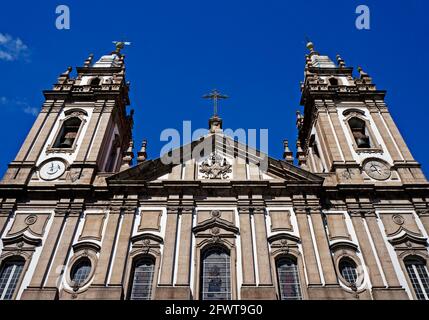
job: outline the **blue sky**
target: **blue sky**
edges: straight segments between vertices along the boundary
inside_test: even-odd
[[[0,136],[2,140],[0,152],[0,176],[15,156],[30,128],[43,101],[42,90],[51,88],[58,75],[69,66],[81,66],[90,52],[97,57],[112,50],[112,40],[125,39],[133,42],[126,50],[127,77],[131,84],[131,107],[135,109],[134,137],[138,148],[143,137],[148,139],[149,158],[156,158],[165,142],[160,142],[160,132],[167,127],[181,129],[183,120],[192,120],[192,128],[205,128],[212,111],[209,102],[201,99],[202,95],[217,87],[232,98],[221,104],[220,112],[226,128],[269,128],[269,154],[277,158],[282,156],[282,142],[285,138],[294,142],[296,138],[295,112],[299,107],[300,90],[299,85],[303,75],[306,35],[312,39],[318,51],[333,57],[339,52],[349,67],[361,65],[373,78],[379,89],[388,90],[387,101],[392,115],[416,159],[421,162],[427,176],[429,172],[427,133],[428,104],[425,72],[428,52],[428,2],[421,0],[395,1],[313,1],[276,1],[272,0],[256,1],[187,1],[100,1],[47,1],[34,2],[26,1],[8,1],[2,4],[0,15],[0,34],[7,46],[0,46]],[[71,30],[57,30],[55,26],[55,7],[60,4],[69,5],[71,12]],[[355,26],[355,8],[362,3],[370,7],[371,13],[371,30],[358,30]]]

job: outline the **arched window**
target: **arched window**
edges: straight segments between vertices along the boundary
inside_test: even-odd
[[[5,261],[2,265],[0,271],[0,300],[11,300],[13,297],[17,287],[25,263],[24,259],[20,258],[13,258]]]
[[[155,264],[153,259],[148,257],[144,257],[136,260],[133,265],[133,269],[131,275],[131,281],[130,300],[150,300],[151,298],[154,273]]]
[[[333,86],[338,86],[339,84],[339,82],[337,78],[333,77],[332,78],[328,78],[330,79],[328,80],[330,85]]]
[[[354,138],[358,148],[371,148],[370,138],[367,132],[366,123],[362,120],[358,118],[354,117],[355,118],[351,118],[348,122]]]
[[[97,77],[95,78],[93,78],[90,83],[91,86],[99,86],[101,82],[101,79]]]
[[[231,300],[231,284],[230,261],[230,256],[228,251],[221,247],[211,247],[203,252],[201,264],[201,300]]]
[[[91,272],[92,267],[91,262],[88,258],[81,258],[74,264],[71,270],[70,277],[74,286],[79,287],[80,287],[86,283]]]
[[[416,257],[412,257],[405,260],[405,264],[409,278],[413,286],[416,296],[418,300],[429,300],[429,281],[428,270],[425,262],[422,258]]]
[[[296,260],[289,257],[282,257],[276,261],[276,265],[278,282],[280,297],[281,300],[301,300],[302,298],[297,264]]]
[[[358,279],[358,275],[356,263],[352,260],[348,258],[342,258],[339,264],[339,269],[342,276],[347,282],[348,284],[352,285],[356,285],[357,279]]]
[[[76,117],[73,117],[68,119],[64,122],[56,140],[54,146],[54,148],[72,148],[77,137],[82,121],[82,120]]]

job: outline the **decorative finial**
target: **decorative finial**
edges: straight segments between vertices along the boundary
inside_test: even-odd
[[[147,151],[146,153],[147,147],[147,140],[143,140],[141,148],[137,155],[138,155],[137,159],[137,163],[141,163],[145,161],[147,158]]]
[[[339,54],[336,56],[338,64],[340,68],[344,68],[346,65],[345,66],[345,61],[343,60]]]
[[[313,51],[314,53],[314,46],[313,42],[309,41],[311,42],[308,42],[306,46],[312,54]]]
[[[115,53],[120,54],[121,50],[125,48],[126,45],[131,45],[131,42],[119,41],[114,41],[111,43],[114,43],[116,48]]]
[[[134,158],[133,150],[134,144],[133,140],[130,140],[129,145],[127,149],[124,153],[124,155],[122,159],[122,162],[121,171],[131,167],[132,163],[132,159]]]
[[[94,54],[91,53],[85,61],[84,64],[85,67],[89,67],[93,59],[94,55]]]
[[[291,150],[289,148],[288,144],[289,144],[288,140],[285,140],[283,141],[284,149],[283,157],[285,161],[292,164],[293,162],[293,154]]]
[[[314,43],[310,40],[308,36],[304,37],[306,38],[306,42],[307,42],[306,46],[307,48],[310,52],[311,53],[315,52],[314,47]]]
[[[298,165],[303,168],[307,168],[307,160],[304,152],[301,146],[301,142],[299,138],[296,143],[297,151],[296,155],[298,159]]]
[[[301,141],[298,139],[296,142],[297,152],[302,152],[303,151],[301,145]]]

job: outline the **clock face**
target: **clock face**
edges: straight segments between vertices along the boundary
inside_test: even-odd
[[[386,163],[376,160],[371,160],[367,162],[366,162],[363,168],[367,175],[372,178],[378,180],[386,180],[391,176],[391,172],[390,168]]]
[[[53,160],[44,164],[40,169],[40,177],[44,180],[50,181],[53,180],[57,179],[63,175],[65,171],[65,163],[59,160]]]

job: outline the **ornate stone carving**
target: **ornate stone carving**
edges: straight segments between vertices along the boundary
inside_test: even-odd
[[[392,218],[392,220],[393,220],[395,224],[399,225],[403,225],[405,221],[404,217],[398,214],[396,216],[395,214]]]
[[[229,175],[232,171],[232,165],[227,162],[227,160],[216,153],[212,153],[207,160],[201,163],[200,168],[200,172],[204,174],[204,179],[228,179]]]
[[[29,226],[34,225],[37,221],[37,216],[35,215],[29,215],[25,220],[25,224]]]
[[[211,213],[212,217],[216,219],[221,217],[221,212],[218,210],[215,210],[211,211]]]

